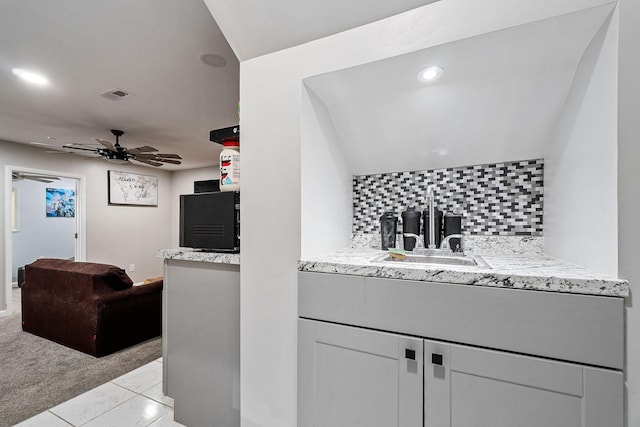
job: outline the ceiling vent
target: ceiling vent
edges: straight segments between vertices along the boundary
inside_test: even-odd
[[[128,92],[122,89],[114,89],[101,94],[99,95],[110,100],[117,101],[118,101],[122,99],[134,95],[130,92]]]

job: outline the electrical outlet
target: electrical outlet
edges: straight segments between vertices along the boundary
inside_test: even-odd
[[[129,270],[130,272],[134,272],[135,270],[135,264],[130,264],[129,266]]]

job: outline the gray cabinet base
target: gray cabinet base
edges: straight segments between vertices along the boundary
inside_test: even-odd
[[[166,394],[174,399],[174,420],[190,427],[209,426],[220,426],[229,427],[240,426],[240,266],[187,261],[165,260],[164,294],[165,316],[163,363],[164,368],[163,385]]]
[[[407,426],[455,427],[623,427],[624,300],[620,298],[373,278],[323,273],[299,272],[299,291],[299,423],[299,427],[322,427],[344,425],[396,426],[402,420],[409,420]],[[416,393],[423,399],[424,421],[400,417],[402,406],[415,412],[415,401],[402,398],[400,382],[390,374],[395,366],[403,366],[402,355],[397,343],[403,340],[425,356],[414,368],[424,375],[423,389]],[[335,414],[350,423],[342,424],[330,417]],[[377,410],[390,414],[395,421],[386,420]],[[413,341],[426,337],[419,345]]]
[[[451,284],[374,278],[322,273],[299,272],[299,317],[314,319],[442,340],[616,369],[623,370],[624,350],[624,299],[620,298]]]

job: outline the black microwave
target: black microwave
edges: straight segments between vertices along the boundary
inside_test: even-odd
[[[180,219],[179,242],[180,246],[215,252],[239,253],[240,249],[240,195],[238,191],[232,192],[215,192],[180,195]]]

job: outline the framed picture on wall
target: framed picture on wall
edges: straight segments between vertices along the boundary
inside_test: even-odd
[[[57,188],[46,188],[46,217],[66,217],[71,218],[75,217],[75,190],[71,189]]]
[[[124,205],[147,206],[157,206],[158,192],[158,178],[154,176],[137,174],[126,172],[108,170],[108,201],[109,205]]]

